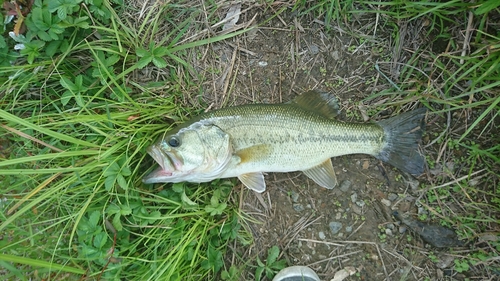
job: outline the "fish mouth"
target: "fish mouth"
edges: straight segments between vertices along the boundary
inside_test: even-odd
[[[147,149],[147,152],[160,166],[148,175],[143,178],[143,182],[147,184],[166,182],[168,182],[170,178],[172,178],[173,174],[176,170],[176,166],[178,166],[178,161],[172,161],[171,157],[156,145],[153,145]]]

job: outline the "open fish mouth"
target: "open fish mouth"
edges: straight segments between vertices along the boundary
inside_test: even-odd
[[[148,154],[161,166],[155,170],[145,177],[143,178],[143,182],[147,184],[163,182],[168,178],[172,177],[174,171],[176,170],[172,160],[167,153],[165,153],[155,145],[148,148]]]

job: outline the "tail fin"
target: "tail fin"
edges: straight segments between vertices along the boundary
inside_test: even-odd
[[[419,175],[424,172],[425,158],[419,151],[418,145],[421,138],[425,126],[423,119],[426,112],[426,108],[421,108],[416,110],[404,113],[395,117],[385,120],[377,122],[385,130],[385,144],[381,151],[376,157],[381,160],[390,164],[405,172],[415,175]]]

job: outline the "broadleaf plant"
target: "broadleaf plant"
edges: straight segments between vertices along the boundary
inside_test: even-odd
[[[51,13],[56,12],[57,12],[57,16],[62,20],[64,20],[70,15],[77,11],[77,10],[81,7],[79,6],[82,1],[83,0],[53,0],[48,2],[48,8]]]
[[[137,64],[138,68],[143,68],[152,62],[155,66],[160,68],[164,68],[168,65],[166,61],[163,57],[169,54],[168,48],[163,46],[155,46],[153,42],[149,44],[149,49],[138,48],[136,51],[137,56],[141,58]]]

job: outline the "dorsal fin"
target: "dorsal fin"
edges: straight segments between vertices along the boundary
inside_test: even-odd
[[[336,118],[339,113],[339,108],[338,100],[333,94],[325,92],[319,92],[312,90],[302,94],[294,99],[291,103],[300,107],[320,114],[330,119]]]

